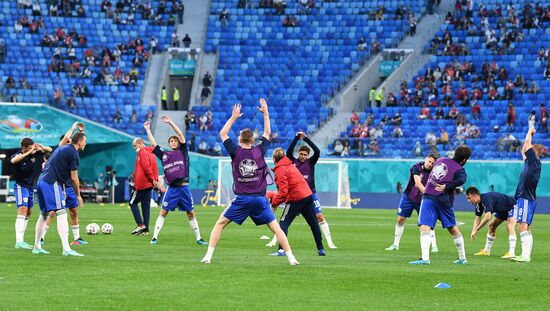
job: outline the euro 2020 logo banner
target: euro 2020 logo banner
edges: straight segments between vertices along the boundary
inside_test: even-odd
[[[6,117],[0,119],[0,130],[12,134],[16,134],[25,133],[23,134],[32,133],[37,133],[42,131],[43,127],[42,123],[37,120],[25,116],[15,115],[9,115]]]

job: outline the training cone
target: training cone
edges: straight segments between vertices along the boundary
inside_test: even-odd
[[[438,283],[438,284],[434,286],[434,288],[445,289],[451,288],[451,285],[450,285],[446,283]]]

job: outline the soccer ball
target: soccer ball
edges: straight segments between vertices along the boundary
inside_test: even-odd
[[[86,232],[90,235],[95,235],[99,233],[100,229],[99,225],[96,223],[91,223],[86,226]]]
[[[113,226],[111,224],[107,223],[106,223],[102,225],[101,230],[104,234],[111,234],[113,231]]]

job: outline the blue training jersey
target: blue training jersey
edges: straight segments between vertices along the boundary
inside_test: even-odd
[[[13,164],[14,170],[13,174],[13,178],[18,185],[29,188],[32,188],[34,184],[34,170],[35,162],[37,157],[42,155],[41,152],[26,156],[25,158],[18,162]],[[10,158],[12,159],[17,156],[23,154],[23,150],[20,150]]]
[[[56,182],[61,185],[68,182],[70,179],[71,171],[78,170],[79,160],[78,150],[71,144],[68,145],[60,146],[52,153],[44,169],[40,175],[38,180],[42,180],[50,184],[54,184]]]
[[[535,151],[531,148],[525,152],[526,158],[523,165],[515,195],[516,199],[522,198],[531,201],[536,201],[536,189],[540,178],[541,172],[541,164],[540,160],[536,156]]]
[[[484,212],[495,213],[507,213],[514,208],[516,201],[513,197],[503,194],[496,192],[490,192],[486,193],[480,194],[481,202],[475,206],[475,216],[482,216]]]

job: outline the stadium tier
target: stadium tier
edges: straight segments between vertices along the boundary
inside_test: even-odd
[[[60,7],[52,12],[47,0],[39,2],[40,16],[34,8],[18,8],[18,1],[1,1],[0,6],[0,36],[5,42],[7,52],[4,63],[0,63],[0,75],[4,77],[13,77],[13,87],[4,84],[2,89],[5,99],[10,99],[15,93],[19,102],[47,103],[115,128],[134,134],[143,134],[142,124],[146,117],[149,109],[154,113],[156,105],[138,105],[151,48],[150,39],[155,36],[157,43],[157,50],[162,50],[170,44],[170,38],[174,25],[168,8],[165,13],[159,14],[158,1],[149,1],[155,13],[155,20],[145,16],[145,7],[124,5],[118,14],[114,1],[110,13],[102,5],[102,0],[83,0],[81,6]],[[136,113],[136,122],[131,122],[133,109]]]
[[[254,129],[261,126],[261,116],[249,113],[260,96],[268,96],[272,121],[272,132],[277,133],[281,143],[286,146],[299,130],[311,132],[328,119],[333,110],[322,105],[370,58],[374,41],[380,42],[381,47],[394,47],[401,41],[408,26],[406,16],[396,17],[396,9],[404,6],[418,14],[425,11],[424,1],[339,1],[327,2],[317,1],[312,9],[302,8],[298,1],[288,1],[285,11],[278,12],[278,8],[237,8],[238,1],[231,2],[214,0],[212,4],[205,50],[219,53],[219,63],[211,110],[214,115],[211,131],[201,133],[205,140],[209,140],[224,125],[229,105],[239,101],[245,104],[245,115],[240,124]],[[230,18],[228,25],[222,25],[218,15],[225,7],[228,11]],[[296,27],[283,27],[285,17],[296,18]],[[368,43],[364,51],[358,50],[358,41],[364,36]],[[197,107],[194,112],[200,116],[207,108]],[[383,17],[378,19],[375,14],[384,7]]]
[[[358,114],[359,124],[363,124],[372,111],[375,121],[368,125],[367,132],[374,127],[373,133],[363,134],[351,122],[346,131],[341,133],[339,143],[346,144],[349,139],[350,156],[364,156],[402,158],[412,158],[418,141],[422,150],[418,155],[431,151],[444,155],[459,143],[467,143],[473,150],[472,159],[520,159],[521,142],[526,128],[532,124],[538,129],[537,140],[548,145],[547,109],[550,92],[550,76],[547,50],[550,46],[550,18],[547,7],[516,0],[501,4],[498,0],[475,2],[472,18],[468,18],[464,7],[449,15],[439,31],[426,48],[426,52],[435,54],[427,65],[410,81],[404,81],[401,85],[401,94],[395,94],[395,107],[369,108]],[[401,115],[402,121],[399,126],[404,135],[400,138],[391,120],[398,111]],[[430,147],[432,139],[440,136],[443,129],[449,134],[449,143],[443,144],[433,141],[434,148]],[[370,147],[378,124],[384,133],[376,139],[378,149]],[[334,143],[329,147],[328,154],[334,154]],[[429,132],[435,133],[433,138],[426,137]],[[388,115],[388,122],[381,121]],[[438,107],[443,108],[438,116]]]

